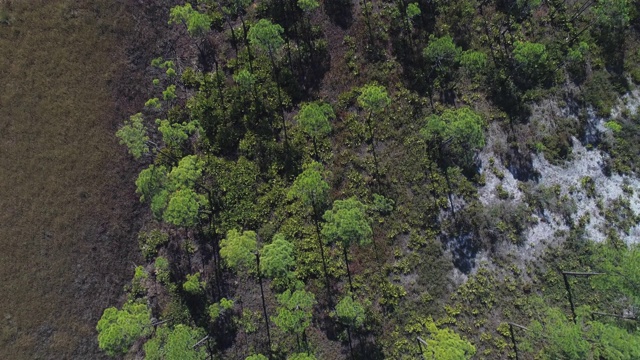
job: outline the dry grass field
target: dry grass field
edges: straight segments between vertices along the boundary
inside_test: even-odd
[[[113,82],[121,80],[124,55],[122,43],[132,22],[121,1],[31,0],[0,0],[0,359],[93,359],[102,357],[97,348],[95,325],[103,308],[120,303],[124,283],[132,275],[136,254],[137,211],[133,183],[135,168],[113,135],[127,107]]]

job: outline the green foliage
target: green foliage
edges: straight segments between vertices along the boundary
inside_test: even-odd
[[[129,302],[124,304],[122,310],[112,307],[105,309],[97,325],[99,347],[109,355],[114,356],[125,354],[134,342],[140,338],[147,335],[151,332],[151,313],[146,304],[134,303]]]
[[[157,253],[157,249],[167,243],[169,239],[169,237],[167,233],[158,229],[154,229],[147,232],[140,232],[138,236],[139,245],[144,257],[148,259],[154,257]]]
[[[600,262],[601,270],[609,275],[592,279],[592,283],[601,291],[607,293],[612,293],[623,294],[629,299],[633,306],[640,306],[640,245],[636,244],[618,251],[608,250],[607,248],[594,254],[594,258]]]
[[[248,37],[252,46],[257,47],[272,54],[277,49],[283,45],[284,41],[281,36],[284,30],[280,25],[271,23],[268,19],[261,19],[251,27],[248,32]]]
[[[423,357],[430,358],[448,360],[467,360],[473,358],[476,352],[475,347],[469,342],[460,337],[460,335],[449,329],[444,329],[438,328],[432,318],[428,318],[420,321],[420,326],[415,327],[415,329],[425,330],[426,334],[421,337],[428,344],[423,347]]]
[[[194,295],[198,295],[203,293],[207,282],[200,280],[200,273],[198,272],[194,274],[187,274],[187,279],[183,284],[183,289],[188,293]]]
[[[578,44],[570,49],[569,50],[567,54],[567,57],[569,61],[576,63],[580,63],[584,62],[586,56],[589,50],[589,44],[583,41]]]
[[[348,295],[340,300],[336,306],[336,314],[339,320],[344,324],[348,326],[353,327],[359,328],[364,324],[365,318],[365,311],[363,306],[357,301],[353,300],[352,296]]]
[[[636,306],[640,306],[640,245],[635,244],[625,253],[622,259],[619,270],[622,280],[622,291],[634,301]]]
[[[234,74],[233,78],[236,83],[242,88],[246,91],[247,91],[256,83],[257,79],[257,77],[248,70],[246,69],[241,69],[240,71],[235,74]]]
[[[616,133],[620,133],[618,132],[622,131],[622,127],[619,123],[614,120],[610,120],[610,121],[605,122],[604,126],[609,129],[613,132]]]
[[[584,359],[636,359],[640,354],[640,336],[636,333],[630,333],[626,330],[616,326],[595,321],[589,321],[580,314],[588,315],[590,309],[586,307],[577,308],[578,318],[577,324],[567,319],[565,315],[557,308],[545,308],[541,322],[535,319],[529,326],[530,332],[527,333],[528,340],[533,342],[527,346],[533,346],[536,350],[536,357],[542,359],[557,359],[561,358],[573,360]]]
[[[232,14],[238,14],[242,12],[245,8],[249,6],[252,2],[251,0],[231,0],[227,8],[228,9],[230,10]]]
[[[166,208],[163,213],[163,219],[168,223],[182,227],[192,227],[198,224],[200,208],[206,205],[207,201],[205,196],[197,193],[191,189],[178,189],[171,195]]]
[[[153,199],[154,196],[163,188],[166,181],[167,171],[164,166],[156,166],[152,164],[147,168],[140,172],[136,181],[136,193],[140,194],[140,201],[142,202]]]
[[[599,116],[605,117],[609,116],[614,105],[617,100],[617,95],[618,91],[612,82],[612,78],[610,77],[609,73],[603,70],[595,71],[594,72],[591,78],[586,81],[584,89],[582,93],[583,99],[586,103],[594,107]]]
[[[138,113],[131,116],[120,129],[116,132],[116,136],[120,139],[120,144],[126,145],[130,153],[137,159],[138,159],[149,152],[149,148],[147,143],[149,140],[147,133],[147,129],[143,122],[142,113]]]
[[[421,133],[428,141],[435,142],[439,148],[446,143],[444,150],[448,161],[463,167],[468,166],[472,163],[475,152],[483,147],[485,143],[483,130],[484,122],[481,116],[469,108],[464,107],[455,110],[447,109],[440,115],[432,115],[427,118],[426,125],[422,128]]]
[[[382,112],[391,102],[387,92],[384,86],[378,85],[374,83],[370,83],[361,88],[361,93],[357,99],[359,105],[363,108],[371,113],[375,113],[376,114]]]
[[[133,297],[144,296],[146,291],[144,281],[148,278],[148,274],[143,266],[136,266],[134,273],[134,276],[131,282],[130,293]]]
[[[258,328],[257,324],[259,324],[261,320],[261,316],[260,312],[256,312],[249,310],[245,309],[240,316],[240,318],[236,320],[238,325],[245,333],[250,334],[257,332]]]
[[[214,322],[222,315],[232,309],[234,305],[234,301],[230,299],[222,298],[220,301],[209,306],[207,310],[211,321]]]
[[[583,123],[525,121],[529,104],[547,94],[568,99],[566,108],[574,112],[574,88],[585,98],[577,107],[593,105],[604,115],[614,106],[625,77],[609,62],[616,37],[597,33],[635,34],[638,29],[628,27],[635,13],[632,2],[596,0],[594,6],[557,2],[534,0],[502,0],[481,6],[476,0],[399,3],[395,6],[363,4],[364,14],[349,10],[350,3],[323,4],[331,22],[350,30],[339,50],[322,47],[335,41],[322,26],[312,25],[310,16],[321,4],[316,0],[253,3],[249,0],[204,1],[172,7],[170,23],[183,23],[191,36],[198,36],[199,59],[153,60],[154,90],[163,92],[147,102],[145,112],[162,114],[150,136],[139,113],[131,117],[116,134],[137,159],[151,152],[153,164],[141,171],[135,184],[142,201],[149,202],[154,216],[170,225],[193,228],[168,236],[172,229],[141,234],[141,248],[148,261],[154,261],[155,278],[160,285],[158,316],[176,323],[208,325],[229,355],[244,345],[231,340],[239,328],[249,334],[265,330],[253,301],[232,317],[233,301],[219,297],[234,295],[246,299],[245,273],[223,280],[236,283],[231,294],[225,284],[206,284],[221,291],[206,292],[201,276],[219,265],[202,239],[220,240],[220,258],[232,269],[264,274],[275,292],[290,287],[278,297],[279,309],[271,319],[285,333],[303,335],[312,321],[315,296],[292,282],[301,279],[315,292],[324,285],[320,273],[327,272],[327,291],[346,288],[339,278],[346,273],[339,255],[344,255],[351,288],[356,283],[360,300],[338,294],[332,316],[345,325],[363,330],[356,335],[372,357],[403,360],[419,357],[416,334],[425,339],[424,358],[469,359],[477,353],[473,344],[442,324],[453,324],[482,350],[481,358],[512,358],[506,325],[496,326],[498,321],[527,321],[536,317],[530,347],[522,347],[524,358],[638,358],[636,337],[613,320],[606,324],[581,318],[576,327],[560,313],[540,316],[539,309],[527,303],[528,294],[553,292],[550,301],[564,302],[564,290],[557,278],[557,269],[597,267],[608,274],[601,283],[593,280],[575,293],[578,302],[611,306],[614,314],[639,303],[637,249],[627,252],[618,240],[606,261],[585,250],[562,253],[562,263],[537,259],[525,273],[500,251],[505,242],[521,245],[533,221],[545,221],[550,212],[566,219],[568,231],[559,231],[552,236],[576,247],[587,247],[580,232],[589,217],[574,223],[575,203],[562,191],[521,184],[524,200],[496,185],[499,201],[490,205],[476,199],[484,180],[474,175],[477,152],[485,146],[485,119],[508,137],[493,142],[494,151],[515,174],[527,176],[528,150],[537,147],[548,158],[567,158],[572,136],[584,135]],[[148,359],[199,357],[194,330],[184,325],[163,326],[144,347]],[[613,161],[629,170],[635,156],[636,120],[627,114],[604,125],[611,130],[598,145],[611,152]],[[599,206],[611,239],[637,220],[628,200]],[[473,267],[476,250],[487,251],[492,271],[480,269],[455,291],[450,282],[451,269],[467,259]],[[376,248],[357,252],[357,276],[351,280],[350,245],[372,243],[373,231],[369,216],[375,219]],[[316,160],[318,144],[335,152],[322,157],[324,164],[307,161],[305,136],[313,141]],[[312,355],[287,353],[277,330],[272,354],[279,358],[314,359]],[[632,37],[621,52],[627,71],[639,56]],[[144,294],[147,274],[139,267],[133,281],[135,296]],[[325,339],[318,343],[318,354],[331,359],[336,345]],[[361,40],[365,27],[351,27],[351,21],[376,30],[371,42]],[[285,144],[279,133],[294,114],[295,123]],[[334,299],[323,298],[318,311],[326,314]],[[454,217],[441,212],[449,206],[448,194],[456,205]],[[563,67],[579,87],[566,88]],[[257,233],[238,229],[253,229],[270,242],[259,249]],[[358,74],[357,88],[344,75],[344,71]],[[338,99],[335,107],[318,99],[318,93],[325,99]],[[419,313],[440,316],[437,321],[421,318]],[[361,152],[370,145],[374,160]],[[325,213],[331,197],[340,199]],[[197,253],[188,264],[183,253]],[[494,174],[501,179],[506,175],[492,166]],[[592,263],[575,260],[590,254]],[[556,275],[540,276],[538,267]],[[454,263],[443,249],[451,246]],[[385,135],[376,143],[373,130]],[[260,254],[260,269],[255,269],[257,250]],[[316,237],[314,225],[321,225],[321,236]],[[466,243],[459,250],[451,239]],[[216,49],[209,49],[208,39],[215,40]],[[502,313],[502,319],[488,318],[493,313]],[[258,353],[248,359],[266,359]]]
[[[429,64],[439,73],[443,75],[451,73],[460,60],[462,49],[455,44],[452,37],[447,35],[439,38],[430,35],[428,46],[423,51],[423,55]]]
[[[203,360],[207,359],[206,348],[202,346],[194,349],[194,345],[205,335],[201,329],[195,329],[182,324],[179,324],[172,328],[165,326],[158,328],[154,337],[144,344],[145,359],[150,360]]]
[[[296,177],[288,193],[289,198],[299,198],[305,205],[315,207],[322,205],[327,201],[328,197],[329,186],[322,176],[323,166],[319,163],[314,161],[304,165],[304,171]]]
[[[151,66],[155,67],[160,68],[164,61],[163,57],[162,56],[152,59],[151,64]]]
[[[176,99],[177,95],[176,94],[176,85],[171,84],[162,93],[163,95],[163,99],[166,101],[170,101]],[[170,69],[166,71],[173,70],[174,69]],[[173,74],[175,74],[175,71],[173,71]]]
[[[218,208],[219,206],[217,231],[224,234],[231,229],[238,228],[259,228],[267,214],[269,214],[273,206],[271,201],[279,201],[280,191],[285,191],[279,187],[276,192],[269,194],[271,187],[263,184],[260,177],[260,170],[256,163],[251,161],[244,157],[239,157],[236,162],[219,158],[209,157],[205,171],[208,174],[215,174],[215,195]]]
[[[597,24],[604,29],[611,31],[619,31],[624,29],[629,25],[631,18],[632,2],[628,0],[598,0],[596,6],[594,6],[594,13]]]
[[[469,73],[473,75],[483,74],[487,70],[488,60],[487,56],[484,52],[478,51],[466,51],[462,53],[460,59],[460,63],[463,68]]]
[[[544,323],[536,321],[529,325],[534,342],[543,341],[544,346],[539,347],[542,358],[547,359],[555,359],[562,358],[576,360],[589,358],[590,346],[587,340],[583,338],[581,327],[568,320],[560,310],[549,308],[545,314]]]
[[[157,119],[156,122],[159,131],[162,135],[163,140],[166,145],[172,148],[180,148],[189,137],[192,134],[200,130],[200,126],[198,122],[194,121],[179,123],[172,123],[168,120],[163,120]]]
[[[304,132],[312,138],[316,139],[320,137],[327,136],[331,131],[331,125],[329,120],[336,118],[332,108],[329,104],[321,102],[314,102],[312,103],[307,103],[303,104],[295,118],[298,122]]]
[[[312,309],[316,302],[314,294],[303,289],[299,289],[292,292],[289,288],[277,297],[280,306],[276,317],[272,317],[273,322],[284,331],[293,334],[301,335],[310,325],[312,317]]]
[[[159,99],[157,98],[151,98],[145,102],[145,107],[156,110],[160,109],[162,105],[161,104]]]
[[[411,19],[412,19],[420,15],[421,14],[421,10],[419,6],[419,4],[414,2],[415,3],[409,3],[407,6],[406,13],[408,18]]]
[[[220,242],[220,255],[225,261],[229,267],[236,269],[240,267],[246,268],[250,268],[254,263],[255,252],[257,251],[257,234],[253,231],[245,231],[241,232],[235,229],[234,229],[227,232],[227,237]]]
[[[170,182],[170,189],[183,189],[194,188],[202,176],[203,168],[203,162],[197,155],[190,155],[182,158],[176,167],[174,167],[168,175],[168,179]]]
[[[287,357],[287,360],[316,360],[316,357],[313,355],[305,353],[296,353]]]
[[[293,244],[285,239],[284,235],[280,234],[276,234],[270,244],[266,245],[262,248],[261,254],[260,271],[266,276],[270,278],[279,278],[286,277],[290,270],[295,264],[295,259],[293,255],[294,249]]]
[[[161,220],[163,212],[167,206],[169,199],[169,195],[170,195],[168,191],[163,189],[153,196],[150,206],[152,213],[157,220]]]
[[[255,354],[246,358],[245,360],[267,360],[269,359],[265,356],[261,354]]]
[[[204,35],[209,29],[211,24],[211,20],[208,15],[201,13],[194,9],[192,7],[190,3],[186,3],[185,5],[173,7],[170,12],[170,17],[169,24],[177,23],[181,23],[185,25],[189,34],[194,37]]]
[[[318,8],[320,6],[319,5],[318,1],[314,0],[298,0],[297,3],[299,8],[303,10],[305,12],[310,12]]]
[[[379,194],[373,194],[373,200],[372,209],[382,215],[386,215],[390,214],[393,210],[395,203],[392,199],[389,199]]]
[[[162,62],[159,64],[159,68],[166,69],[173,69],[175,68],[175,64],[173,61],[169,60]],[[160,58],[161,60],[163,59],[161,58]]]
[[[170,280],[170,272],[169,261],[164,257],[157,257],[154,263],[155,273],[156,279],[162,284],[168,284]]]
[[[322,229],[322,233],[326,240],[330,242],[339,241],[347,248],[354,244],[365,245],[371,243],[372,239],[372,231],[369,220],[366,215],[366,206],[354,197],[344,200],[336,200],[331,210],[326,211],[323,217],[325,223]]]
[[[594,359],[611,359],[630,360],[640,358],[640,335],[636,333],[630,333],[626,330],[616,326],[593,321],[589,323],[588,335],[589,341],[595,345],[592,348]]]
[[[513,56],[517,66],[516,74],[523,82],[527,86],[533,86],[546,81],[549,77],[552,66],[548,52],[545,45],[526,41],[518,41],[514,43]]]

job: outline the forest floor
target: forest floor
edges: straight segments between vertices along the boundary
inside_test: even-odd
[[[134,186],[136,167],[114,135],[118,126],[141,101],[131,94],[136,93],[136,68],[128,60],[126,41],[139,23],[135,23],[126,3],[102,0],[84,1],[60,0],[0,1],[0,175],[0,355],[1,359],[98,359],[105,356],[98,351],[95,326],[105,307],[121,304],[124,294],[123,287],[133,274],[134,264],[140,261],[136,235],[141,223]]]

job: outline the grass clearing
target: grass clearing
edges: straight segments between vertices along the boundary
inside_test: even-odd
[[[113,134],[120,120],[116,108],[116,96],[111,89],[111,83],[122,65],[121,33],[128,25],[129,17],[123,4],[107,1],[15,1],[0,1],[0,13],[5,20],[0,22],[0,190],[0,357],[5,359],[100,358],[95,337],[95,325],[104,307],[117,303],[124,283],[133,272],[132,262],[137,259],[135,236],[136,226],[132,166]]]

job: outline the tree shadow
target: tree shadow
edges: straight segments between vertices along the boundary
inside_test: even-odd
[[[324,8],[325,12],[332,22],[339,26],[343,29],[348,29],[353,23],[353,3],[349,0],[329,0],[324,3]]]
[[[476,264],[476,256],[479,250],[479,247],[473,239],[472,233],[466,233],[452,237],[447,245],[452,255],[453,265],[464,274],[469,274]]]

